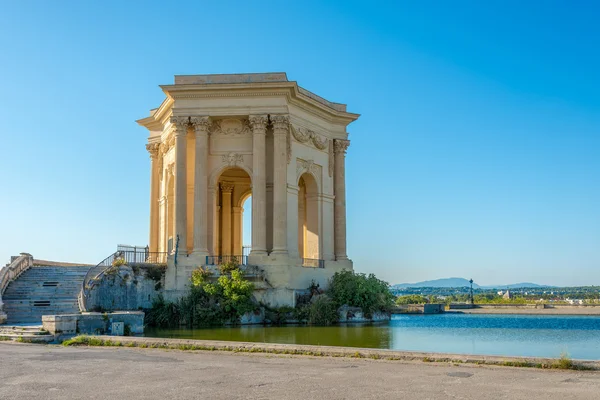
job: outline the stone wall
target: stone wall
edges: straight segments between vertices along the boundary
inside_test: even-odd
[[[361,323],[376,322],[389,321],[392,316],[388,313],[379,312],[373,313],[369,319],[364,314],[361,308],[355,307],[350,307],[342,306],[338,311],[340,316],[339,323]]]
[[[78,314],[48,315],[43,315],[42,320],[43,328],[52,334],[57,338],[61,336],[71,336],[77,334],[108,334],[115,335],[112,329],[112,323],[123,323],[125,334],[138,335],[143,334],[144,330],[144,313],[139,311],[131,312],[97,313],[97,312]]]
[[[155,297],[162,293],[164,285],[164,274],[165,268],[157,265],[138,263],[140,264],[130,264],[112,268],[105,273],[100,282],[91,289],[87,304],[87,310],[94,311],[136,310],[150,308]]]

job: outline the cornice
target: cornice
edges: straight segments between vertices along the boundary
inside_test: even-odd
[[[295,81],[288,82],[259,83],[245,84],[178,85],[164,85],[160,86],[167,96],[171,97],[176,100],[181,99],[211,98],[262,97],[285,96],[288,100],[288,102],[332,122],[349,124],[361,116],[358,114],[341,111],[327,105],[316,99],[317,98],[330,104],[344,106],[338,103],[332,103],[299,87]],[[311,96],[308,95],[303,92],[309,92]]]
[[[288,105],[292,105],[308,113],[316,116],[330,123],[346,126],[359,118],[360,114],[346,112],[344,104],[330,102],[323,98],[301,87],[294,80],[285,82],[262,82],[222,84],[184,84],[164,85],[160,86],[167,97],[158,108],[154,110],[150,116],[136,121],[139,124],[152,131],[163,130],[173,112],[173,108],[177,99],[181,100],[212,98],[268,97],[285,97]]]

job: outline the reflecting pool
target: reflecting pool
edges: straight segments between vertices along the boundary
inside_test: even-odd
[[[229,328],[187,329],[146,329],[146,336],[214,340],[302,344],[374,348],[415,351],[469,354],[542,357],[559,357],[563,353],[574,359],[600,360],[600,316],[516,315],[476,315],[451,313],[435,315],[395,315],[390,322],[370,325],[343,325],[327,327],[295,326],[249,326]]]

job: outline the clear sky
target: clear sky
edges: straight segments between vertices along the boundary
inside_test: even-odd
[[[148,240],[149,157],[144,147],[148,133],[135,123],[165,98],[158,85],[172,83],[174,74],[193,74],[286,71],[290,79],[332,101],[347,103],[349,111],[363,114],[349,129],[351,142],[347,157],[348,249],[357,271],[374,273],[392,283],[456,276],[474,279],[478,284],[502,284],[524,281],[561,285],[600,284],[600,7],[596,1],[361,1],[203,2],[81,1],[4,1],[0,15],[1,154],[0,159],[0,262],[24,250],[39,258],[96,263],[114,251],[117,243],[146,244]]]

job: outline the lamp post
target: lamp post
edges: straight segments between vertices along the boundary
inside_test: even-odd
[[[475,304],[474,303],[473,292],[473,279],[471,279],[469,280],[470,286],[470,295],[471,305]]]

